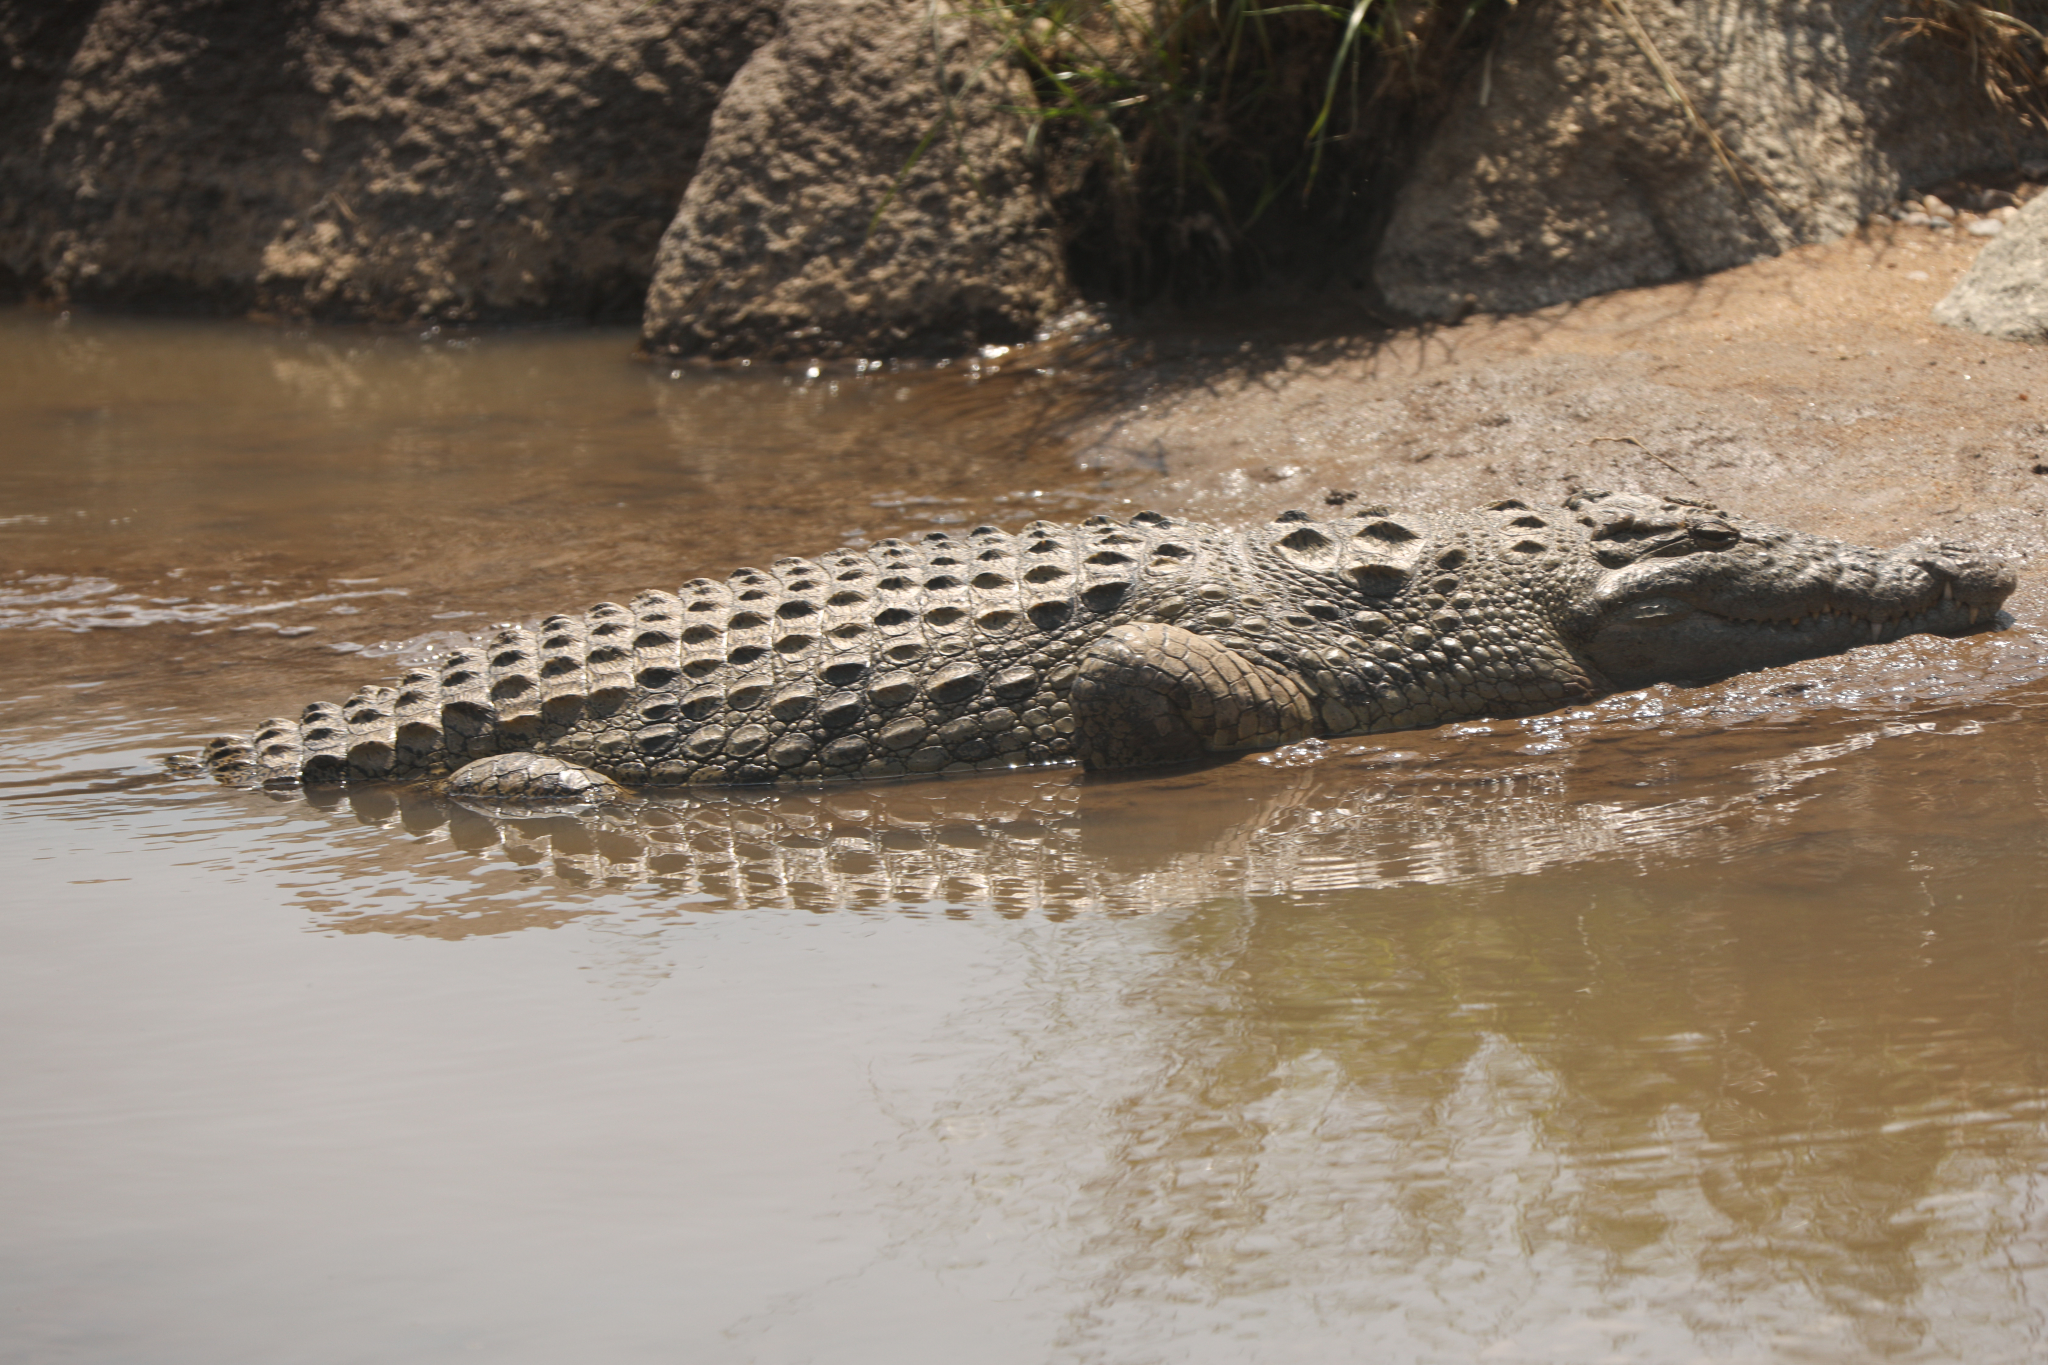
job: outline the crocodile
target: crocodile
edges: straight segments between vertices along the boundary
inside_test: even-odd
[[[1554,508],[1507,499],[1473,511],[1404,515],[1374,505],[1319,519],[1297,510],[1244,530],[1147,513],[1006,532],[991,525],[772,563],[503,631],[439,664],[206,744],[200,762],[225,783],[281,787],[432,779],[457,796],[594,800],[630,786],[787,784],[1077,762],[1091,771],[1168,764],[1301,741],[1531,714],[1658,682],[1701,682],[1921,632],[1957,635],[1993,622],[2016,580],[2006,563],[1966,546],[1922,539],[1885,552],[1764,525],[1704,503],[1642,494],[1579,491]]]

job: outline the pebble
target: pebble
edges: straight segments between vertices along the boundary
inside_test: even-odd
[[[2019,212],[2018,207],[2009,202],[2001,206],[1988,208],[1981,214],[1959,214],[1955,208],[1935,196],[1930,195],[1922,198],[1906,198],[1888,212],[1890,217],[1901,225],[1927,228],[1939,231],[1961,226],[1973,235],[1987,237],[1999,235],[2005,223],[2011,221]]]

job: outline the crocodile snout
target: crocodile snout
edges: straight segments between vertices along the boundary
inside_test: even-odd
[[[1944,600],[1954,600],[1971,607],[1996,609],[2017,587],[2017,572],[2007,561],[1969,546],[1922,540],[1901,547],[1893,553],[1932,575],[1941,582]]]

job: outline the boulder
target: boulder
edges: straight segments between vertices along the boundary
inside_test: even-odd
[[[655,245],[698,161],[716,101],[748,55],[774,32],[774,0],[313,0],[259,5],[218,0],[104,0],[96,4],[12,6],[0,15],[0,41],[14,72],[0,98],[0,288],[64,303],[348,319],[466,321],[636,316],[653,263]]]
[[[921,0],[789,0],[779,35],[750,58],[716,111],[708,145],[662,243],[643,325],[646,346],[658,354],[714,356],[878,356],[1024,340],[1071,299],[1056,224],[1029,162],[1025,121],[1009,110],[1030,101],[1017,72],[989,59],[986,41],[968,20],[936,14]]]
[[[1931,312],[1936,321],[1950,326],[2008,340],[2048,341],[2048,194],[2035,197],[1983,249],[1972,266]]]
[[[1967,55],[1933,38],[1904,39],[1898,4],[1824,0],[1556,0],[1519,7],[1425,145],[1401,190],[1374,259],[1373,284],[1392,310],[1419,319],[1450,319],[1472,310],[1521,311],[1626,287],[1703,274],[1848,231],[1908,186],[2012,161],[2043,143],[1989,106]],[[1718,134],[1725,159],[1700,126]]]

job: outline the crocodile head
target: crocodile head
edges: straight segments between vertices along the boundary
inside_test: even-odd
[[[1922,539],[1886,552],[1761,525],[1699,504],[1644,496],[1585,492],[1566,502],[1586,532],[1586,551],[1598,566],[1565,627],[1573,651],[1611,685],[1625,689],[1663,681],[1702,681],[1846,650],[1855,645],[1926,632],[1955,636],[1990,623],[2015,586],[2015,574],[2004,562],[1967,547]]]

